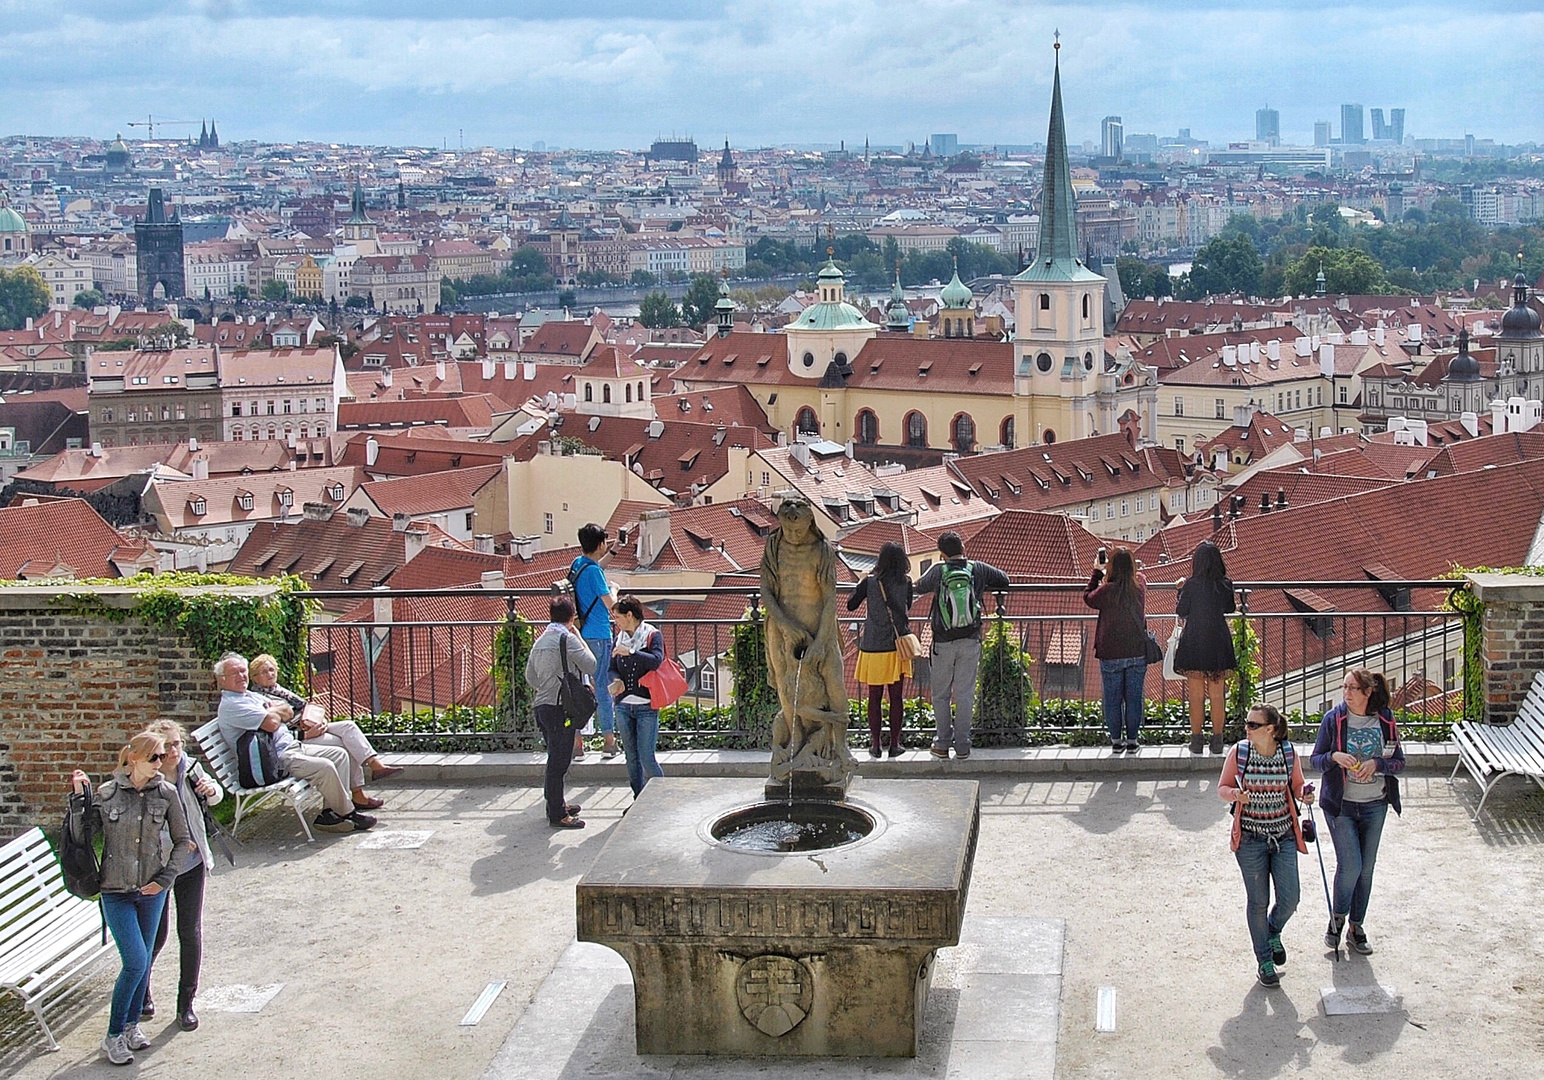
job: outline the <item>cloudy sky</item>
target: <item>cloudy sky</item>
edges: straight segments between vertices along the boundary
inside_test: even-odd
[[[962,142],[1021,143],[1044,139],[1054,28],[1062,32],[1068,131],[1074,141],[1097,138],[1100,116],[1120,113],[1127,131],[1172,134],[1183,126],[1212,141],[1253,136],[1254,110],[1266,102],[1280,110],[1284,139],[1309,142],[1315,119],[1339,120],[1340,102],[1407,109],[1407,132],[1420,137],[1472,134],[1504,141],[1544,140],[1544,2],[1483,0],[1421,6],[1351,0],[1164,0],[1060,4],[1007,0],[473,0],[438,5],[406,0],[93,0],[90,4],[0,0],[0,134],[112,135],[136,117],[217,118],[222,137],[406,144],[639,147],[671,131],[749,146],[796,142],[901,143],[938,131],[957,132]]]

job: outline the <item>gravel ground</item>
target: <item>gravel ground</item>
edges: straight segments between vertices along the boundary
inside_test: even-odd
[[[1136,777],[1026,782],[997,776],[982,779],[983,822],[969,904],[977,914],[1060,916],[1068,921],[1058,1068],[1059,1077],[1276,1076],[1544,1076],[1544,907],[1544,795],[1513,780],[1491,797],[1480,826],[1469,822],[1475,786],[1415,773],[1407,777],[1405,814],[1386,828],[1367,928],[1377,952],[1333,964],[1320,939],[1326,919],[1315,857],[1302,861],[1303,904],[1284,936],[1291,958],[1278,991],[1257,987],[1242,913],[1243,889],[1227,844],[1225,809],[1206,776],[1159,780]],[[415,850],[365,850],[356,835],[304,844],[288,811],[266,811],[245,828],[241,865],[213,876],[206,908],[205,988],[284,982],[284,988],[258,1015],[203,1011],[200,1031],[180,1034],[169,1016],[177,982],[174,956],[164,955],[153,981],[163,1014],[144,1026],[155,1042],[132,1069],[112,1069],[96,1053],[105,1022],[111,970],[55,1010],[63,1052],[44,1054],[34,1026],[9,998],[0,1003],[0,1075],[22,1078],[135,1075],[177,1077],[479,1077],[573,935],[573,889],[630,799],[625,787],[572,788],[591,826],[582,832],[551,832],[545,825],[538,788],[390,787],[381,831],[433,830],[432,838]],[[1327,1018],[1318,1007],[1320,987],[1376,983],[1397,987],[1404,1010],[1387,1016]],[[1101,985],[1118,988],[1117,1032],[1094,1034],[1095,999]],[[478,1027],[457,1023],[488,981],[509,983]]]

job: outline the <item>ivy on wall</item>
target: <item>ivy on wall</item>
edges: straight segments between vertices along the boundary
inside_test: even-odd
[[[496,716],[498,728],[505,731],[535,731],[534,713],[531,704],[533,692],[524,677],[525,665],[535,638],[535,631],[531,624],[514,612],[510,612],[505,622],[495,633],[492,672],[496,697]]]
[[[278,659],[281,682],[302,692],[307,685],[307,624],[317,604],[306,597],[308,586],[300,576],[287,575],[271,578],[253,578],[230,574],[177,572],[122,579],[88,579],[56,584],[62,591],[53,603],[60,608],[118,624],[133,617],[184,637],[199,656],[212,662],[227,651],[249,657],[266,652]],[[92,592],[69,592],[70,585],[114,586],[134,589],[139,603],[133,608],[112,607]],[[264,588],[264,596],[227,591],[231,586]],[[19,586],[40,583],[20,581],[4,583]]]
[[[1460,613],[1463,631],[1463,719],[1474,722],[1484,722],[1486,714],[1484,625],[1486,604],[1477,597],[1463,581],[1451,591],[1444,604],[1444,609]],[[1544,566],[1526,566],[1503,568],[1479,567],[1456,567],[1443,577],[1459,579],[1478,573],[1535,576],[1544,576]]]

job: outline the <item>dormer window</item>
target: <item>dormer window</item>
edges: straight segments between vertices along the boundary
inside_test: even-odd
[[[332,501],[339,502],[343,501],[344,497],[344,486],[340,483],[335,483],[328,486],[327,491],[328,496]]]
[[[250,511],[254,509],[254,497],[250,491],[241,491],[237,493],[237,503],[239,508],[244,511]]]
[[[293,492],[289,489],[284,489],[276,493],[281,506],[288,507],[292,505],[293,499]]]
[[[204,516],[207,512],[207,505],[206,500],[202,497],[194,497],[188,500],[189,513],[194,516]]]

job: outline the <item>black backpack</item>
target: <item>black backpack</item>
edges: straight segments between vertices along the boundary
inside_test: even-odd
[[[567,633],[560,635],[560,659],[562,667],[562,678],[558,692],[558,703],[562,707],[566,720],[565,726],[584,726],[597,710],[596,690],[585,684],[581,673],[570,670],[567,660]]]
[[[101,892],[101,868],[96,848],[96,820],[91,789],[89,785],[83,794],[70,794],[62,831],[58,854],[66,890],[73,895],[88,900],[96,898]]]
[[[258,728],[244,733],[238,738],[236,749],[238,781],[244,789],[262,788],[277,783],[289,775],[281,766],[274,748],[274,734]]]

